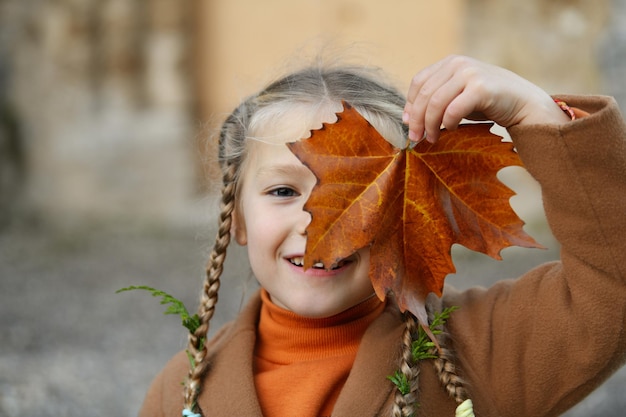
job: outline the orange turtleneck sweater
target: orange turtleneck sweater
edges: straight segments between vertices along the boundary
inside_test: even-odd
[[[263,415],[270,417],[290,417],[294,415],[305,417],[330,416],[337,398],[349,374],[357,352],[361,338],[367,328],[384,309],[384,304],[375,296],[337,315],[327,318],[306,318],[274,305],[267,294],[263,289],[261,296],[262,302],[254,360],[255,367],[254,371],[256,388]]]

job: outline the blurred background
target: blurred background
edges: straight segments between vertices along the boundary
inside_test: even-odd
[[[626,109],[626,2],[622,0],[524,0],[451,0],[439,2],[423,0],[182,0],[0,0],[0,416],[135,416],[151,379],[173,353],[185,346],[185,332],[177,318],[162,315],[163,308],[146,293],[114,294],[115,290],[131,284],[153,286],[173,294],[195,310],[206,256],[215,232],[217,204],[214,135],[221,120],[244,97],[285,72],[320,59],[380,66],[401,90],[405,90],[414,72],[451,53],[465,54],[511,69],[553,93],[610,94]],[[502,263],[455,247],[454,251],[458,273],[448,279],[456,286],[487,285],[499,278],[516,276],[536,264],[558,256],[558,248],[546,226],[536,184],[517,169],[504,175],[519,194],[513,202],[532,234],[549,249],[545,251],[506,249]],[[245,261],[245,252],[232,245],[213,329],[234,316],[255,285]],[[624,416],[626,375],[625,368],[567,416]]]

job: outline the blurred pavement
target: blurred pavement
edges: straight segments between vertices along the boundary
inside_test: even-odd
[[[163,315],[164,308],[146,292],[138,291],[115,295],[115,290],[130,285],[149,285],[165,291],[183,300],[190,310],[195,310],[207,252],[213,237],[212,230],[198,235],[196,231],[174,230],[112,230],[100,227],[52,232],[28,226],[17,226],[0,233],[0,417],[48,417],[135,416],[150,381],[171,355],[185,346],[185,332],[177,317]],[[504,262],[496,262],[484,257],[455,249],[457,268],[465,273],[449,278],[454,285],[487,284],[497,277],[514,277],[533,265],[555,257],[555,250],[506,250]],[[213,329],[236,314],[242,303],[242,294],[252,294],[254,286],[241,249],[234,246],[230,252]],[[622,368],[618,374],[570,413],[567,417],[623,417],[626,406],[626,368]],[[555,246],[549,239],[539,239],[544,245]]]

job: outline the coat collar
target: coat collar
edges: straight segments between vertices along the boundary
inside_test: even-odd
[[[253,369],[253,356],[256,337],[256,326],[258,322],[261,303],[258,292],[252,298],[237,319],[221,338],[210,348],[209,354],[210,360],[208,374],[198,401],[204,415],[210,416],[243,415],[253,417],[262,415],[254,384]],[[387,406],[388,400],[392,396],[393,384],[386,378],[396,371],[400,354],[400,341],[404,325],[400,314],[397,309],[388,305],[386,309],[365,332],[358,351],[353,368],[334,408],[333,417],[345,417],[357,415],[379,415],[382,409]]]

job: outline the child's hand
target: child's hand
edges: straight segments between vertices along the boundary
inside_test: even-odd
[[[409,139],[416,141],[422,139],[426,133],[426,139],[434,143],[439,137],[441,125],[450,130],[456,129],[462,118],[474,120],[491,120],[506,128],[519,124],[554,123],[562,123],[570,120],[547,93],[540,88],[510,71],[463,56],[450,56],[418,72],[412,80],[407,97],[403,119],[409,126],[410,132]]]

